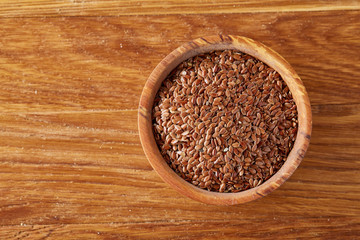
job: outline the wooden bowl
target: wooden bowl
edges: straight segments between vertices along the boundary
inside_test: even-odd
[[[162,179],[179,192],[193,199],[207,204],[226,205],[231,205],[243,203],[257,199],[266,195],[275,190],[291,176],[302,160],[309,145],[312,125],[312,119],[310,103],[307,93],[303,84],[299,77],[289,63],[277,53],[268,47],[260,43],[248,38],[238,36],[226,35],[215,35],[217,36],[202,37],[187,43],[176,49],[164,58],[155,68],[147,80],[142,93],[139,105],[138,124],[141,142],[145,153],[149,161],[152,166]],[[293,148],[284,164],[279,171],[261,185],[238,193],[224,193],[212,192],[198,188],[180,177],[171,169],[163,158],[156,144],[152,128],[152,119],[151,115],[155,96],[163,81],[174,68],[185,60],[199,54],[209,52],[215,50],[225,50],[227,49],[234,49],[248,54],[260,60],[277,71],[282,77],[291,91],[297,107],[298,115],[298,128],[297,137]]]

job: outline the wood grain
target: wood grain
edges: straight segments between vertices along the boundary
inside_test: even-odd
[[[113,110],[136,109],[143,85],[152,70],[163,57],[183,43],[200,36],[227,33],[246,36],[262,42],[280,53],[295,69],[305,84],[313,105],[325,104],[340,104],[359,103],[360,55],[360,16],[357,11],[346,11],[335,14],[326,12],[302,13],[209,15],[185,16],[140,16],[132,17],[86,18],[0,19],[0,74],[2,75],[0,89],[0,110],[4,112],[30,112],[54,111]],[[143,39],[144,34],[149,37]]]
[[[307,0],[297,1],[275,0],[269,1],[265,4],[260,0],[247,0],[243,1],[225,0],[204,0],[200,1],[184,0],[180,1],[176,0],[161,1],[149,0],[139,0],[135,1],[119,0],[104,0],[100,1],[88,0],[73,0],[69,1],[63,0],[56,1],[46,0],[17,0],[13,1],[9,0],[2,0],[0,3],[0,17],[32,17],[55,16],[113,16],[136,15],[152,15],[187,14],[212,13],[216,14],[227,13],[283,12],[310,11],[354,10],[360,10],[360,2],[352,0],[344,0],[340,1],[334,0]]]
[[[146,16],[23,18],[0,17],[0,239],[87,239],[91,238],[106,239],[132,238],[145,239],[203,239],[216,238],[237,239],[241,238],[282,239],[287,238],[356,239],[360,234],[360,192],[359,188],[360,130],[360,84],[360,16],[359,11],[322,11],[318,12],[290,12]],[[141,148],[136,124],[138,103],[142,88],[150,72],[166,54],[188,40],[217,33],[228,33],[247,36],[260,41],[273,48],[288,60],[302,79],[308,91],[312,105],[313,119],[313,133],[310,148],[300,167],[284,185],[263,199],[248,204],[230,207],[220,207],[201,204],[181,196],[164,183],[151,168]],[[37,9],[28,10],[36,15]]]
[[[135,237],[147,239],[153,237],[162,236],[166,239],[178,234],[184,238],[221,236],[232,237],[248,236],[267,237],[328,237],[338,234],[355,237],[359,232],[360,197],[358,172],[360,140],[357,128],[360,123],[360,105],[348,105],[341,108],[331,105],[314,106],[314,125],[312,142],[307,156],[296,172],[282,187],[263,199],[250,203],[233,207],[217,207],[197,203],[181,196],[161,181],[151,168],[143,154],[136,133],[132,138],[115,131],[119,128],[124,132],[133,132],[136,128],[133,123],[137,115],[137,111],[127,111],[116,118],[127,119],[126,124],[106,124],[100,119],[107,119],[107,114],[80,114],[73,119],[74,114],[37,114],[36,118],[30,114],[25,123],[16,115],[6,114],[8,119],[2,119],[1,125],[12,123],[12,135],[21,135],[11,139],[8,134],[2,134],[3,141],[1,151],[9,156],[3,156],[1,161],[0,188],[1,217],[0,221],[2,238],[11,239],[15,233],[34,237],[50,234],[54,237],[73,235],[83,237],[96,236],[98,231],[102,233],[101,237]],[[25,133],[32,136],[25,137],[23,132],[24,126],[36,126],[40,122],[47,122],[47,127],[35,127]],[[64,122],[74,127],[63,127]],[[97,129],[90,138],[92,129]],[[251,222],[251,227],[242,228]],[[343,121],[348,124],[344,129]],[[180,229],[188,231],[180,233]],[[83,131],[88,133],[81,136]],[[86,121],[89,125],[84,127]],[[335,115],[334,109],[338,109]]]

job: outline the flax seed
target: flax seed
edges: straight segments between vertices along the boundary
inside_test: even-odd
[[[291,150],[296,138],[298,124],[296,106],[291,93],[280,75],[276,71],[260,61],[246,54],[231,50],[206,53],[191,58],[178,65],[163,82],[155,98],[152,119],[154,137],[161,153],[168,165],[180,176],[197,187],[216,192],[238,192],[261,185],[281,168]]]

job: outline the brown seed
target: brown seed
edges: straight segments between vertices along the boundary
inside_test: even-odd
[[[254,175],[255,173],[256,175],[256,170],[252,168],[249,168],[250,173]]]
[[[240,146],[239,142],[236,142],[231,145],[235,148],[238,148]]]
[[[202,122],[198,125],[198,129],[202,129],[205,125],[205,124],[206,123]]]
[[[217,138],[220,134],[220,132],[216,132],[215,130],[215,132],[212,136],[213,138]]]
[[[224,134],[226,131],[226,129],[224,128],[222,128],[219,133],[222,134]]]
[[[223,98],[218,97],[214,99],[213,104],[214,105],[219,105],[222,99]]]
[[[256,161],[256,165],[261,166],[263,166],[265,164],[261,159],[260,161]]]
[[[224,192],[226,186],[225,183],[222,183],[220,186],[219,192]]]
[[[204,178],[204,182],[208,182],[210,180],[210,176],[209,175]]]
[[[254,186],[254,182],[253,178],[250,178],[249,181],[250,186],[254,187],[252,186]]]
[[[202,149],[202,145],[196,145],[195,149],[198,150]]]
[[[248,55],[232,50],[226,50],[202,54],[189,59],[180,65],[165,79],[156,96],[153,109],[153,127],[154,137],[165,160],[171,168],[187,181],[199,187],[210,191],[225,192],[237,192],[258,186],[269,178],[281,168],[296,139],[297,129],[297,110],[291,93],[279,74],[262,62]]]

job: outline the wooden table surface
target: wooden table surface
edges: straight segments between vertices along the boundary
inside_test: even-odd
[[[355,0],[334,1],[293,1],[275,0],[264,2],[257,0],[236,1],[232,0],[212,1],[173,0],[165,1],[98,1],[2,0],[0,7],[0,239],[245,239],[259,238],[264,239],[360,239],[360,2]],[[276,50],[290,62],[302,79],[308,91],[313,110],[313,132],[310,147],[304,160],[293,176],[279,189],[262,199],[246,204],[228,207],[201,204],[180,195],[161,180],[148,163],[140,144],[137,126],[137,107],[142,88],[148,76],[160,60],[177,46],[198,37],[220,33],[246,36],[262,42]]]

